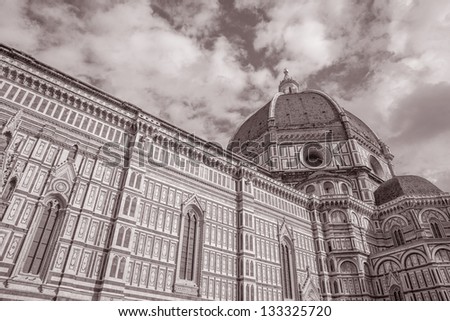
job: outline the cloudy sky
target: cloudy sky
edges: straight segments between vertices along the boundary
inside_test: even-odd
[[[288,68],[294,78],[307,82],[308,87],[323,90],[336,99],[339,104],[364,120],[390,147],[395,156],[396,174],[416,174],[426,177],[447,192],[450,188],[450,0],[420,1],[224,1],[175,1],[123,0],[119,1],[59,0],[0,0],[0,42],[26,52],[57,69],[90,83],[159,117],[202,137],[225,145],[243,119],[267,102],[276,91],[284,68]]]

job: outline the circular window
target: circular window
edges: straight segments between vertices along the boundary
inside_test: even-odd
[[[384,172],[382,167],[380,163],[375,157],[371,155],[369,159],[370,165],[370,166],[375,174],[380,177],[382,177],[384,176]]]
[[[302,155],[304,162],[305,167],[317,168],[322,167],[328,165],[326,161],[330,162],[330,157],[328,157],[328,151],[325,147],[318,143],[308,143],[304,145],[302,151]]]

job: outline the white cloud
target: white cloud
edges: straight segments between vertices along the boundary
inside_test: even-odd
[[[382,139],[393,145],[393,151],[396,155],[397,173],[416,173],[437,181],[439,173],[450,172],[446,160],[450,159],[450,149],[438,146],[447,146],[448,134],[435,135],[422,145],[413,141],[407,143],[392,139],[402,134],[403,128],[390,123],[393,113],[400,108],[408,108],[408,106],[400,106],[400,102],[427,84],[436,84],[447,80],[450,73],[450,49],[448,38],[450,31],[450,3],[446,1],[378,1],[371,3],[365,2],[305,1],[301,2],[285,1],[277,1],[260,7],[265,7],[269,19],[260,23],[257,28],[254,45],[257,50],[264,50],[269,58],[277,57],[276,69],[289,68],[292,74],[301,80],[334,64],[344,65],[332,78],[321,77],[319,85],[345,107],[358,115],[376,131]],[[352,68],[365,67],[368,71],[364,78],[350,79],[350,85],[344,86],[344,77],[351,77]],[[421,155],[418,150],[428,154],[432,151],[434,162],[427,157]],[[243,6],[241,2],[239,9],[248,8],[255,10],[254,5]],[[428,107],[425,103],[421,108],[425,114]]]
[[[27,2],[18,0],[6,0],[2,2],[2,10],[0,10],[0,38],[2,42],[9,44],[12,46],[19,47],[31,53],[36,47],[39,41],[39,35],[40,29],[38,25],[26,19],[25,14],[27,7]]]
[[[447,146],[448,136],[441,132],[430,138],[425,147],[395,140],[405,130],[400,126],[390,125],[389,121],[398,110],[408,108],[399,103],[424,86],[448,81],[450,70],[448,35],[450,31],[450,2],[445,0],[427,1],[381,1],[369,2],[347,1],[235,1],[235,8],[239,11],[253,12],[261,20],[255,27],[248,27],[254,31],[253,39],[244,41],[239,37],[225,37],[225,27],[232,31],[233,15],[225,11],[218,1],[157,2],[139,1],[73,1],[69,2],[4,0],[0,13],[0,41],[24,51],[69,74],[98,86],[117,97],[131,102],[146,110],[204,138],[226,143],[237,125],[251,112],[262,106],[274,93],[285,67],[300,81],[315,77],[317,84],[339,102],[372,126],[379,136],[392,145],[398,171],[427,175],[437,179],[450,171],[445,161],[450,157],[450,149],[438,146]],[[260,64],[243,64],[250,49],[266,59]],[[428,152],[434,150],[433,170],[427,167],[430,162],[417,155],[418,148]],[[226,15],[227,26],[220,25]]]
[[[36,54],[37,58],[69,74],[87,81],[122,99],[129,101],[155,115],[164,117],[185,129],[205,138],[219,141],[225,145],[235,124],[240,122],[241,114],[236,110],[248,108],[248,101],[240,96],[257,76],[251,77],[248,73],[249,69],[239,63],[241,50],[222,36],[211,40],[212,46],[206,49],[201,40],[191,36],[202,34],[204,28],[214,29],[213,19],[218,11],[218,4],[207,1],[200,4],[188,3],[185,12],[182,7],[175,10],[186,15],[175,17],[176,22],[183,25],[181,30],[155,13],[146,1],[116,2],[106,7],[102,4],[97,7],[91,5],[86,12],[63,3],[55,2],[51,7],[44,3],[38,3],[30,7],[27,15],[19,5],[14,6],[20,9],[13,11],[16,19],[24,22],[20,25],[10,27],[22,33],[28,32],[24,26],[32,25],[34,17],[39,27],[31,37],[12,42],[6,37],[1,38],[5,43]],[[46,21],[39,21],[40,16],[46,16]],[[262,102],[254,102],[257,107]]]

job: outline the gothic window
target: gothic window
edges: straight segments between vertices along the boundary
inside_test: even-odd
[[[45,260],[49,255],[56,236],[58,232],[58,213],[61,207],[59,202],[55,200],[51,200],[44,209],[40,220],[24,265],[24,272],[37,275],[41,273]]]
[[[129,246],[130,241],[131,237],[131,229],[127,229],[127,232],[126,230],[123,246],[126,248],[130,247]]]
[[[128,214],[130,207],[131,199],[132,198],[128,195],[125,200],[124,204],[123,211],[125,215],[129,215],[129,212]]]
[[[442,238],[443,236],[442,230],[441,226],[439,222],[435,220],[430,220],[430,227],[434,238]]]
[[[117,278],[122,279],[123,279],[124,272],[125,268],[126,260],[125,258],[122,258],[120,262]]]
[[[134,187],[136,178],[136,174],[133,172],[130,177],[129,184],[129,186]]]
[[[131,201],[131,206],[129,215],[132,217],[134,217],[137,204],[137,198],[133,198],[132,203]]]
[[[179,278],[185,280],[191,281],[195,281],[195,274],[197,257],[199,252],[198,248],[199,246],[198,242],[198,238],[200,234],[199,225],[199,217],[195,210],[191,209],[185,214],[184,218],[182,236],[181,252],[181,256],[179,266]]]
[[[243,260],[244,259],[240,258],[238,260],[238,275],[241,276],[242,276],[244,272],[244,268],[243,264],[244,266]]]
[[[281,245],[282,268],[283,284],[283,293],[285,299],[294,299],[294,289],[293,284],[294,274],[293,276],[294,271],[294,267],[292,254],[292,249],[290,245],[284,239]]]
[[[395,227],[392,232],[392,236],[395,247],[396,246],[404,245],[405,243],[405,241],[404,236],[402,231],[399,227]]]
[[[329,182],[325,182],[323,186],[325,194],[335,194],[335,191],[333,183]]]
[[[121,246],[122,246],[123,239],[124,235],[124,227],[120,227],[117,238],[116,245]]]
[[[403,295],[399,286],[395,285],[393,285],[390,290],[389,292],[390,300],[393,301],[403,301]]]
[[[110,277],[115,277],[117,272],[118,263],[118,259],[119,260],[117,256],[115,256],[112,261],[112,263],[110,273]]]
[[[140,189],[142,177],[141,175],[137,175],[135,187],[136,189]]]

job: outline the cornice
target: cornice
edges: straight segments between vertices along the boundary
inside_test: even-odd
[[[375,208],[371,205],[364,202],[352,196],[348,195],[342,195],[334,194],[332,195],[323,195],[319,197],[312,197],[310,201],[309,207],[321,210],[328,210],[336,208],[346,209],[350,209],[356,211],[361,214],[370,215],[374,212]]]
[[[46,98],[59,103],[65,106],[71,107],[91,116],[92,118],[96,118],[120,128],[123,130],[129,130],[135,117],[131,112],[126,115],[120,113],[119,108],[113,109],[98,100],[96,101],[92,100],[93,97],[88,98],[83,96],[81,91],[76,92],[66,89],[64,84],[54,84],[55,79],[48,78],[44,78],[33,73],[28,70],[24,70],[16,66],[0,61],[0,76],[10,81],[15,83],[19,86],[27,89]],[[121,107],[126,110],[126,103]]]
[[[301,192],[280,182],[253,170],[253,174],[252,181],[255,187],[259,188],[281,198],[299,205],[303,207],[306,207],[308,203],[308,197]]]
[[[113,108],[117,108],[117,112],[123,109],[132,113],[135,113],[139,108],[129,103],[116,98],[89,84],[83,82],[51,67],[18,50],[0,44],[0,56],[1,60],[7,62],[9,65],[21,70],[30,72],[34,75],[38,75],[40,79],[45,79],[54,84],[65,88],[69,91],[106,107]]]
[[[12,109],[17,111],[22,110],[23,113],[22,118],[36,125],[36,130],[31,129],[29,126],[21,126],[21,131],[31,136],[47,137],[46,139],[55,143],[58,143],[58,139],[53,135],[47,135],[41,131],[44,125],[45,126],[51,125],[55,128],[55,132],[61,132],[61,129],[74,133],[76,137],[71,137],[71,139],[75,141],[79,138],[85,139],[86,141],[99,143],[99,146],[104,144],[106,142],[104,140],[99,138],[94,135],[89,135],[82,131],[75,128],[69,126],[62,122],[57,121],[43,115],[33,110],[28,109],[19,107],[16,103],[12,103],[1,98],[0,99],[0,103]],[[66,146],[71,147],[67,142],[60,146]],[[37,123],[36,120],[40,121],[42,122]],[[85,143],[86,145],[89,143]],[[67,139],[63,140],[66,141]]]

